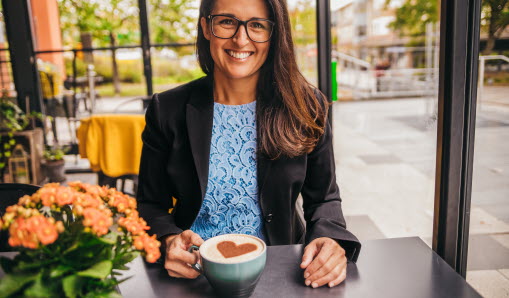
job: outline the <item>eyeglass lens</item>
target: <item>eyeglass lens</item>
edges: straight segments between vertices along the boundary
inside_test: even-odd
[[[214,16],[212,19],[212,30],[215,35],[220,38],[228,39],[233,37],[238,29],[239,25],[239,21],[235,18],[224,16]],[[257,20],[256,19],[247,21],[246,27],[248,35],[250,39],[256,42],[265,42],[269,40],[272,32],[272,25],[269,21],[261,20]]]

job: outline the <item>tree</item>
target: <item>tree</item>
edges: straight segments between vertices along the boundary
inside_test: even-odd
[[[304,0],[299,0],[295,5],[295,7],[290,9],[289,14],[293,35],[294,43],[297,45],[303,46],[316,43],[316,10],[312,2]]]
[[[92,38],[101,46],[108,45],[113,48],[119,45],[125,45],[134,42],[137,35],[132,33],[139,32],[137,25],[138,16],[139,12],[136,0],[110,0],[106,1],[90,0],[58,0],[62,30],[64,37],[64,42],[73,45],[77,39],[78,34],[83,47],[88,48],[92,48]],[[112,49],[112,57],[113,81],[115,94],[120,94],[120,82],[116,57],[116,50]],[[88,54],[87,63],[93,63],[92,56]],[[116,37],[120,35],[125,37],[119,40]]]
[[[394,21],[390,23],[389,27],[395,31],[399,32],[400,36],[406,36],[411,37],[411,45],[423,45],[425,41],[426,31],[425,33],[426,24],[431,23],[436,23],[439,21],[438,4],[438,0],[406,0],[402,6],[396,9]],[[386,0],[386,9],[390,3],[391,0]]]
[[[158,44],[171,43],[189,43],[195,41],[195,35],[192,34],[196,31],[197,21],[197,17],[198,13],[197,8],[193,5],[194,1],[184,0],[150,0],[151,9],[149,18],[151,33],[151,41]],[[175,50],[181,54],[188,54],[195,49],[190,49],[178,48]]]
[[[487,32],[487,41],[486,46],[483,50],[483,54],[486,55],[490,54],[493,49],[495,45],[495,41],[500,38],[501,34],[509,24],[509,9],[508,0],[484,0],[483,2],[482,17],[481,24],[483,28],[483,31]]]
[[[136,43],[140,44],[139,15],[138,1],[134,0],[58,0],[63,34],[65,43],[74,46],[76,40],[81,40],[83,47],[92,47],[92,42],[86,43],[87,37],[93,37],[94,42],[99,46],[106,46],[113,47]],[[191,1],[185,0],[150,0],[149,15],[151,42],[159,43],[192,42],[195,38],[189,38],[196,26],[196,9]],[[116,50],[112,50],[112,74],[115,93],[120,94],[120,82],[116,57]],[[189,52],[194,50],[178,48],[179,52]]]
[[[439,21],[438,0],[406,0],[403,5],[396,10],[396,19],[390,25],[391,28],[399,32],[403,36],[408,36],[412,37],[412,43],[422,45],[424,42],[426,23],[435,23]],[[508,0],[482,0],[482,10],[481,31],[487,33],[487,41],[486,46],[483,50],[483,54],[487,55],[493,50],[496,40],[500,37],[502,33],[509,24],[509,9]],[[386,0],[386,7],[387,7],[392,0]]]
[[[139,11],[134,0],[111,0],[104,4],[104,8],[98,14],[100,22],[98,23],[100,31],[107,32],[110,47],[112,48],[112,75],[115,94],[120,94],[120,81],[116,56],[117,37],[122,31],[127,29],[127,33],[136,28],[136,22],[138,18]],[[120,41],[120,46],[131,42],[133,40],[128,37],[133,35],[131,34],[126,34]]]

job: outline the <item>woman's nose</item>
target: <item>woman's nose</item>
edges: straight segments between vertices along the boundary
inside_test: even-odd
[[[249,38],[247,34],[247,30],[246,25],[241,25],[238,30],[234,37],[233,36],[233,41],[240,47],[244,46],[248,43],[250,42]]]

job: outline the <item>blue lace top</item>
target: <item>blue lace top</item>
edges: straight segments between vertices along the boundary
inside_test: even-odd
[[[198,215],[190,229],[198,234],[205,240],[218,235],[236,233],[254,235],[264,240],[262,216],[258,198],[256,149],[256,101],[241,105],[226,105],[214,103],[214,111],[211,146],[210,152],[208,182],[205,197]]]

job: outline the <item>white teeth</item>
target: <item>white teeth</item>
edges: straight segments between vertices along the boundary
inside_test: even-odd
[[[237,52],[229,50],[225,51],[231,56],[235,58],[242,59],[246,58],[252,54],[248,52]]]

